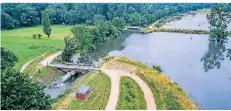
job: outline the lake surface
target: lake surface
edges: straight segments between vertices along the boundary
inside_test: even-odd
[[[75,60],[77,60],[82,63],[94,64],[97,63],[98,59],[108,55],[111,56],[126,56],[130,58],[141,62],[149,66],[156,65],[160,65],[165,75],[170,77],[174,81],[178,83],[180,87],[184,89],[190,96],[191,94],[193,100],[199,104],[202,109],[231,109],[231,68],[230,53],[228,58],[227,56],[227,49],[231,48],[231,39],[228,40],[228,43],[224,44],[213,44],[208,41],[208,35],[187,34],[173,33],[164,33],[159,33],[143,34],[132,34],[125,38],[115,39],[113,44],[112,41],[96,51],[82,54],[82,56],[75,56]],[[85,55],[89,59],[83,59]],[[80,57],[79,61],[78,57]]]
[[[165,24],[163,27],[164,28],[168,28],[183,29],[189,29],[204,30],[209,30],[209,24],[206,17],[206,14],[187,14],[187,15],[182,17],[182,19],[173,21]],[[231,31],[231,23],[229,23],[228,26],[227,30]]]
[[[141,62],[151,67],[153,65],[160,65],[165,75],[170,77],[173,81],[177,82],[182,89],[190,95],[193,100],[200,105],[201,109],[231,109],[231,37],[227,37],[230,39],[225,44],[219,43],[216,44],[208,41],[209,35],[188,34],[174,33],[169,33],[159,32],[161,33],[139,34],[134,33],[132,34],[128,34],[124,37],[112,40],[96,50],[92,52],[88,52],[74,56],[72,59],[75,64],[84,63],[87,65],[97,65],[102,57],[109,55],[110,56],[126,56],[130,58]],[[208,24],[206,24],[206,14],[198,14],[196,15],[188,15],[182,18],[181,20],[168,23],[165,27],[172,28],[193,29],[204,30],[208,30]],[[231,28],[229,23],[229,25],[229,31]],[[201,24],[200,26],[197,24]]]

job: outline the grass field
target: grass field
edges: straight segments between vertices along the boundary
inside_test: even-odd
[[[120,82],[120,94],[118,102],[116,108],[118,110],[145,110],[146,108],[146,101],[145,103],[144,95],[141,89],[136,82],[132,79],[128,77],[121,77]]]
[[[13,52],[19,59],[18,63],[16,65],[16,69],[20,69],[24,63],[25,64],[28,61],[47,52],[54,52],[60,50],[64,45],[64,43],[63,38],[71,34],[70,27],[71,29],[71,26],[65,25],[52,25],[52,30],[50,38],[46,38],[48,37],[43,33],[42,25],[38,25],[38,26],[31,27],[27,27],[9,30],[1,30],[1,47],[3,47],[7,50],[9,50]],[[42,36],[42,38],[40,39],[36,38],[32,38],[33,33],[34,34],[41,34]]]

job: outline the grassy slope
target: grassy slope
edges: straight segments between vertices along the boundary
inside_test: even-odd
[[[111,85],[110,79],[106,74],[95,71],[96,72],[90,72],[79,77],[72,83],[72,88],[66,91],[54,100],[55,101],[52,106],[52,109],[58,109],[59,106],[62,106],[66,108],[64,109],[76,110],[85,109],[83,110],[92,109],[96,110],[101,109],[105,109],[107,103],[109,98]],[[69,103],[63,104],[64,99],[68,97],[71,93],[76,93],[77,89],[84,85],[88,85],[93,91],[91,95],[88,99],[87,101],[83,102],[84,101],[73,100]]]
[[[70,30],[71,26],[65,25],[52,25],[52,29],[51,36],[49,39],[43,32],[42,27],[43,26],[39,25],[38,26],[21,28],[9,30],[1,30],[1,41],[2,47],[6,48],[6,50],[9,50],[13,52],[19,59],[18,63],[16,65],[16,69],[20,69],[22,66],[24,64],[31,59],[43,54],[46,52],[54,52],[58,50],[64,46],[63,38],[71,34]],[[32,34],[42,34],[42,38],[40,39],[36,39],[32,38]]]
[[[50,84],[52,81],[57,80],[61,75],[62,77],[62,72],[56,70],[51,67],[42,67],[44,68],[40,69],[40,71],[37,71],[39,72],[35,74],[32,79],[35,80],[39,79],[45,83],[46,84]]]
[[[69,104],[67,109],[72,110],[94,110],[105,109],[107,103],[109,98],[110,92],[110,85],[111,87],[110,79],[106,74],[100,73],[99,72],[90,80],[85,80],[89,82],[88,83],[80,85],[79,87],[83,85],[89,85],[92,90],[93,91],[91,95],[88,99],[88,100],[84,102],[82,101],[74,100]]]
[[[157,105],[157,109],[167,109],[171,110],[176,109],[185,109],[189,110],[194,109],[198,109],[198,108],[195,104],[188,96],[176,83],[171,81],[171,79],[165,76],[159,72],[139,62],[132,60],[131,60],[126,57],[118,57],[120,58],[113,59],[110,61],[115,63],[113,63],[113,67],[117,67],[119,66],[128,70],[129,70],[129,67],[135,67],[136,69],[136,74],[142,79],[146,82],[152,91],[154,95],[156,104]]]
[[[146,101],[145,103],[144,95],[141,89],[136,82],[132,79],[128,77],[121,77],[120,82],[120,94],[118,102],[116,108],[118,110],[145,110],[146,108]]]

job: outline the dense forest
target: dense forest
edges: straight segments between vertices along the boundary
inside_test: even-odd
[[[51,24],[66,24],[73,25],[85,23],[88,24],[93,24],[93,21],[97,19],[113,20],[113,18],[118,17],[123,19],[127,25],[145,26],[159,19],[172,14],[180,13],[188,11],[193,10],[210,7],[213,4],[203,4],[199,3],[193,4],[181,4],[173,3],[157,4],[159,3],[151,4],[124,4],[126,3],[121,4],[115,3],[116,4],[102,3],[93,4],[79,3],[80,4],[64,3],[51,4],[43,3],[28,3],[24,4],[8,3],[2,3],[1,6],[1,29],[9,29],[16,28],[22,26],[33,26],[41,23],[42,16],[41,12],[45,10],[49,13],[50,20]]]

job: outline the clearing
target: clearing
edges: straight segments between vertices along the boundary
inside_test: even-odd
[[[63,38],[71,34],[70,28],[72,27],[68,25],[52,25],[52,30],[50,38],[46,38],[48,37],[43,33],[42,26],[43,25],[37,25],[39,26],[29,27],[20,28],[9,30],[1,30],[1,41],[2,47],[3,47],[7,50],[9,50],[13,52],[19,59],[19,60],[16,64],[16,69],[18,69],[18,70],[27,62],[45,53],[46,52],[55,52],[59,50],[64,46],[64,42]],[[41,39],[35,38],[32,37],[33,34],[41,34],[42,36],[42,38]]]

